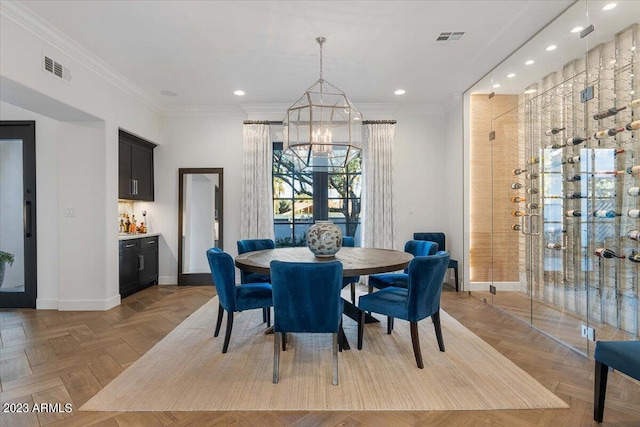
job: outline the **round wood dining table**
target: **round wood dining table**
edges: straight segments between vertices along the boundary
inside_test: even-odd
[[[334,257],[315,257],[307,247],[288,247],[248,252],[238,255],[235,260],[235,264],[238,268],[248,271],[266,275],[270,275],[270,262],[274,260],[293,262],[310,262],[319,263],[336,260],[340,261],[343,265],[343,277],[349,277],[381,273],[402,270],[408,266],[409,262],[413,259],[413,255],[402,251],[385,249],[350,247],[342,247]]]

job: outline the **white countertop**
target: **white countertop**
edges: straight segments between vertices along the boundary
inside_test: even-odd
[[[118,234],[118,237],[119,241],[126,240],[142,238],[157,236],[161,235],[160,234],[159,232],[154,232],[152,233],[135,233],[137,234],[122,233]]]

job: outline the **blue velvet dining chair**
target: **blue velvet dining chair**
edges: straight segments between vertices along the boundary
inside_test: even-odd
[[[441,251],[434,255],[416,257],[410,262],[408,270],[408,287],[404,288],[391,286],[370,294],[360,296],[358,306],[360,313],[358,324],[358,350],[362,349],[364,330],[365,312],[379,313],[387,316],[388,322],[392,322],[393,317],[409,321],[414,354],[418,368],[423,369],[423,365],[418,332],[418,321],[431,316],[434,325],[437,340],[440,351],[445,351],[440,322],[440,300],[442,285],[450,257],[447,252]],[[388,325],[388,333],[392,332]]]
[[[258,308],[267,309],[267,324],[270,324],[269,309],[273,304],[271,283],[255,283],[236,286],[234,261],[232,257],[218,248],[211,248],[206,251],[213,280],[219,298],[219,308],[214,337],[218,336],[224,312],[227,311],[227,322],[222,354],[227,352],[233,325],[233,313]]]
[[[417,232],[413,234],[414,240],[421,240],[432,241],[438,243],[439,250],[446,251],[446,237],[444,233],[440,232]],[[449,263],[448,268],[454,270],[455,286],[456,293],[459,291],[459,281],[458,264],[458,260],[450,259]]]
[[[283,350],[286,350],[286,333],[333,333],[333,343],[332,347],[333,357],[333,385],[338,385],[338,334],[341,330],[341,322],[343,311],[343,301],[340,295],[343,270],[342,263],[338,261],[316,262],[293,262],[271,261],[270,268],[273,290],[274,324],[274,350],[273,383],[279,383],[280,342],[280,333],[283,341]]]
[[[248,252],[270,249],[275,249],[275,242],[270,239],[246,239],[237,241],[238,254],[242,254]],[[246,271],[240,269],[241,277],[241,284],[247,283],[270,282],[270,276]]]
[[[373,288],[382,289],[391,286],[406,288],[408,281],[408,268],[402,273],[389,273],[377,274],[369,276],[369,280],[368,285],[370,294]],[[405,243],[404,252],[411,253],[414,257],[421,256],[432,255],[436,253],[439,247],[437,243],[431,241],[417,240],[410,240]]]
[[[353,276],[349,277],[344,277],[342,285],[343,288],[350,285],[351,296],[351,300],[354,305],[356,304],[355,293],[356,290],[355,285],[360,281],[360,276]],[[348,236],[343,236],[342,241],[342,247],[355,247],[354,237]]]

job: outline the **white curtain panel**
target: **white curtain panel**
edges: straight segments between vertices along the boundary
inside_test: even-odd
[[[270,136],[269,125],[265,123],[243,124],[243,169],[241,191],[241,222],[240,239],[248,239],[267,238],[274,239],[274,225],[272,191],[272,142]]]
[[[393,159],[393,145],[395,129],[395,123],[370,123],[365,125],[366,129],[363,150],[363,161],[362,176],[364,193],[363,198],[364,247],[394,249],[395,241],[394,222]]]

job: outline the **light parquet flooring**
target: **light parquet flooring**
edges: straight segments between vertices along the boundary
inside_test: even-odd
[[[70,404],[74,409],[69,413],[56,413],[0,414],[0,425],[5,426],[243,426],[490,426],[582,426],[597,425],[592,422],[593,362],[497,309],[464,293],[443,292],[442,307],[455,318],[567,402],[571,408],[552,410],[399,412],[336,412],[332,411],[260,412],[79,412],[78,408],[131,364],[216,293],[212,287],[154,286],[122,300],[121,306],[105,312],[64,312],[41,310],[0,310],[0,402]],[[640,384],[615,373],[610,375],[604,426],[640,426]]]

